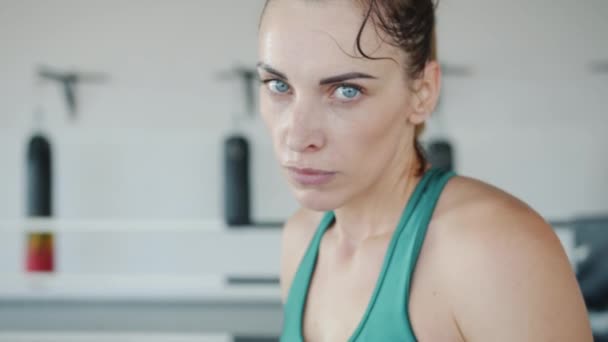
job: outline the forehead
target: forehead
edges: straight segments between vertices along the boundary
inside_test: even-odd
[[[365,9],[352,0],[307,1],[303,0],[273,0],[269,4],[260,27],[259,42],[259,57],[261,61],[288,73],[303,73],[310,75],[340,71],[364,70],[377,73],[392,72],[400,65],[403,58],[399,49],[385,42],[388,38],[381,36],[380,30],[375,28],[370,21],[363,30],[360,41],[361,48],[368,56],[385,58],[385,56],[394,60],[372,60],[362,57],[356,46],[357,35],[364,20]]]

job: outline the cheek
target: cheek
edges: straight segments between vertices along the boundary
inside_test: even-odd
[[[360,124],[360,129],[358,133],[361,137],[359,140],[363,142],[365,146],[372,149],[376,149],[377,154],[391,152],[400,144],[402,143],[403,137],[407,130],[408,121],[407,118],[408,114],[407,111],[408,101],[406,95],[397,93],[393,94],[389,92],[379,97],[367,108],[368,118],[364,124]]]
[[[389,106],[381,106],[375,104],[359,113],[354,113],[350,120],[334,130],[335,143],[339,146],[339,153],[345,156],[352,172],[363,174],[372,174],[385,165],[401,143],[401,136],[403,131],[403,126],[406,121],[402,112]]]
[[[259,109],[260,115],[267,129],[271,132],[273,131],[274,123],[274,119],[273,121],[274,115],[269,110],[267,101],[262,95],[259,99]]]
[[[390,141],[394,136],[394,132],[401,130],[406,121],[405,115],[391,106],[384,106],[371,104],[351,115],[352,119],[347,122],[343,130],[349,135],[349,141],[353,142],[353,146],[356,146],[362,149],[373,149],[381,145]]]
[[[272,119],[274,115],[272,111],[270,100],[266,93],[265,86],[261,86],[259,90],[259,98],[258,96],[259,104],[259,108],[260,114],[265,123],[268,127],[270,129],[272,125]]]

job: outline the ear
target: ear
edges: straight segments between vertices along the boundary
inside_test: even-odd
[[[427,62],[427,63],[420,78],[414,82],[414,93],[412,97],[412,108],[413,110],[409,118],[409,120],[412,124],[417,125],[424,123],[435,109],[439,97],[441,85],[441,69],[439,63],[434,60]]]

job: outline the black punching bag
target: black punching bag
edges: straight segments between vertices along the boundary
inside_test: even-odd
[[[228,226],[245,226],[252,225],[250,210],[250,150],[248,141],[237,129],[239,119],[235,114],[234,121],[234,129],[235,133],[229,135],[224,141],[223,153],[224,163],[224,218]],[[219,75],[221,79],[230,79],[239,78],[244,88],[245,102],[245,111],[250,117],[254,117],[255,105],[255,88],[257,73],[256,68],[240,67],[236,67],[226,72],[223,72]]]
[[[431,142],[428,146],[428,151],[427,153],[429,161],[435,168],[442,169],[448,171],[454,171],[454,162],[453,153],[454,153],[452,145],[449,140],[445,139],[438,139]]]
[[[242,226],[251,224],[250,211],[250,190],[249,169],[250,157],[249,145],[247,141],[244,137],[237,135],[231,135],[224,142],[224,202],[225,217],[226,223],[230,226]]]
[[[48,217],[52,216],[52,159],[51,146],[47,138],[39,134],[35,134],[31,138],[27,147],[27,161],[26,165],[27,171],[27,216],[32,217]]]

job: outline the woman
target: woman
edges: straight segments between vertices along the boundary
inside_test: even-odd
[[[510,195],[485,183],[428,167],[416,141],[422,126],[434,109],[440,90],[440,65],[431,57],[434,5],[431,0],[268,0],[260,22],[258,71],[262,82],[260,109],[273,138],[276,155],[302,208],[284,226],[281,267],[281,282],[285,312],[282,341],[592,341],[591,333],[582,297],[568,261],[555,234],[537,213]]]

